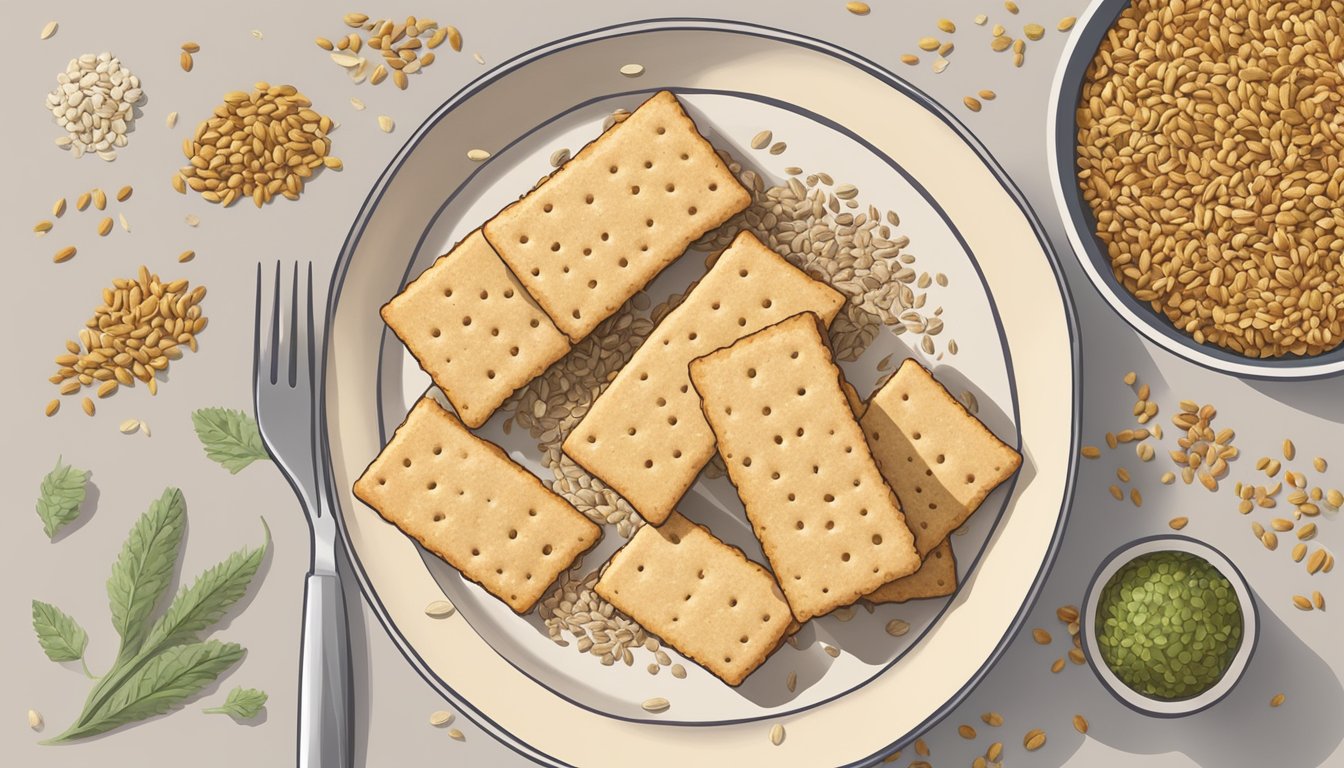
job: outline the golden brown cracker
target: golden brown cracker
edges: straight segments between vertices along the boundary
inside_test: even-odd
[[[882,479],[840,385],[841,375],[824,340],[819,320],[812,313],[801,313],[691,363],[691,378],[747,515],[796,618],[801,622],[851,603],[885,583],[915,571],[921,565],[895,495]]]
[[[446,396],[461,420],[471,428],[481,427],[504,400],[570,350],[568,340],[533,301],[477,229],[439,259],[380,310],[384,320]]]
[[[750,193],[736,180],[670,92],[660,91],[621,122],[590,143],[541,185],[485,223],[485,236],[553,321],[574,342],[581,340],[678,257],[705,232],[723,223],[750,203]]]
[[[714,537],[708,530],[673,512],[662,526],[645,525],[612,558],[596,582],[596,593],[687,657],[735,687],[777,649],[793,622],[789,609],[773,577],[763,567],[747,559],[741,551]]]
[[[395,432],[393,438],[354,485],[356,496],[421,544],[520,613],[526,613],[557,577],[600,538],[599,528],[506,455],[500,448],[471,434],[458,419],[430,398],[421,398]]]
[[[976,510],[991,491],[1014,474],[1022,462],[1018,452],[998,439],[914,359],[906,359],[886,384],[870,400],[861,424],[885,479],[897,493],[921,555],[929,553]]]
[[[909,600],[945,596],[953,593],[957,586],[957,567],[950,540],[944,540],[925,557],[919,569],[911,574],[888,583],[865,596],[865,600],[875,604],[904,602]]]
[[[715,451],[714,436],[701,411],[698,394],[690,387],[689,362],[803,310],[815,311],[828,324],[845,302],[842,294],[801,272],[744,230],[678,306],[666,316],[564,442],[565,453],[620,494],[649,522],[661,525]]]

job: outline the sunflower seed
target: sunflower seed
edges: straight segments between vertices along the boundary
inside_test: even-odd
[[[491,153],[482,149],[472,149],[467,152],[467,158],[474,162],[482,162],[490,158]]]
[[[645,700],[641,705],[644,710],[653,713],[660,713],[666,711],[670,708],[670,703],[666,698],[660,697],[654,697]]]
[[[911,628],[910,624],[900,619],[892,619],[886,623],[886,632],[893,637],[897,637],[905,635]]]
[[[432,726],[439,727],[445,726],[451,724],[455,719],[455,715],[449,711],[443,710],[438,710],[430,714],[429,721]]]
[[[785,730],[782,724],[776,723],[771,727],[770,734],[770,740],[773,745],[778,746],[784,742],[785,738]]]
[[[448,600],[437,600],[428,604],[425,609],[426,615],[435,618],[446,618],[452,616],[455,612],[455,607]]]
[[[627,77],[634,78],[642,76],[644,74],[645,70],[644,66],[639,64],[627,64],[620,67],[620,74]]]
[[[1081,734],[1087,734],[1089,727],[1088,721],[1081,714],[1075,714],[1072,720],[1075,730]]]

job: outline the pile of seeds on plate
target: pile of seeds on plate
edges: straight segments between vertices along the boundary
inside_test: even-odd
[[[321,168],[341,170],[342,162],[330,154],[331,119],[311,109],[312,102],[291,85],[272,85],[259,81],[252,92],[236,91],[228,93],[211,117],[199,123],[192,137],[183,141],[183,153],[190,162],[171,177],[174,188],[184,194],[188,186],[207,200],[227,206],[249,196],[258,208],[279,195],[297,201],[307,181]]]
[[[1095,234],[1107,250],[1114,278],[1134,297],[1198,343],[1211,344],[1254,359],[1317,355],[1344,343],[1344,245],[1340,207],[1344,149],[1344,45],[1344,24],[1339,0],[1312,0],[1272,4],[1139,0],[1123,9],[1088,67],[1077,108],[1077,183],[1096,220]]]
[[[371,19],[364,13],[347,13],[344,18],[345,26],[355,30],[333,40],[323,37],[316,38],[316,45],[329,52],[332,60],[347,71],[353,82],[377,85],[390,77],[396,87],[403,90],[409,86],[409,76],[417,74],[434,62],[436,54],[432,51],[446,41],[454,51],[462,51],[462,36],[458,29],[450,25],[441,26],[430,18],[409,16],[402,22],[386,19]]]
[[[619,661],[632,668],[635,661],[635,652],[642,649],[654,658],[646,667],[649,674],[656,675],[666,666],[673,677],[680,679],[687,675],[683,665],[673,662],[656,637],[648,634],[643,627],[596,594],[594,588],[599,574],[597,570],[582,576],[580,564],[561,575],[555,587],[539,604],[539,615],[547,629],[548,635],[557,645],[568,646],[567,634],[576,639],[575,646],[578,651],[599,658],[603,665],[611,666]]]
[[[151,394],[157,394],[156,373],[167,371],[170,361],[182,357],[182,347],[197,350],[197,337],[208,325],[200,304],[206,293],[204,285],[192,289],[185,278],[165,283],[141,265],[136,278],[117,278],[102,294],[102,303],[78,334],[79,341],[67,340],[65,353],[54,358],[59,370],[49,379],[65,397],[77,394],[85,387],[96,387],[97,398],[106,398],[123,386],[130,387],[138,380],[147,386]],[[94,402],[86,396],[81,404],[88,415],[94,415]],[[46,407],[47,416],[54,415],[60,406],[59,400],[52,400]]]
[[[66,135],[57,138],[54,143],[78,157],[91,152],[106,161],[116,160],[118,148],[126,147],[135,118],[134,109],[144,98],[139,78],[121,64],[120,60],[107,52],[85,54],[70,60],[65,71],[57,75],[57,87],[47,96],[46,105]]]
[[[861,209],[860,190],[851,184],[838,184],[825,172],[806,173],[799,167],[786,168],[790,178],[783,184],[766,188],[764,179],[721,149],[718,155],[754,197],[751,205],[722,226],[706,234],[692,247],[717,253],[727,247],[740,230],[750,231],[763,243],[814,278],[826,282],[848,298],[829,333],[837,360],[858,360],[884,325],[897,335],[908,332],[919,336],[919,346],[926,355],[942,357],[934,340],[944,329],[941,307],[926,311],[927,291],[934,283],[946,288],[947,276],[916,271],[916,256],[906,250],[910,239],[895,232],[901,221],[895,210],[883,212],[871,205]],[[782,145],[759,133],[755,142],[762,149]],[[956,342],[948,342],[946,351],[955,354]]]
[[[94,188],[79,195],[75,204],[75,210],[82,212],[91,207],[99,212],[106,211],[108,204],[107,194],[100,188]],[[52,219],[58,219],[64,216],[67,210],[67,198],[61,197],[53,204],[51,219],[43,219],[33,226],[33,231],[37,237],[43,237],[54,230],[55,225]],[[68,261],[75,256],[77,251],[74,246],[65,246],[54,253],[53,262],[60,263]],[[99,236],[106,237],[113,230],[114,222],[109,215],[100,218],[95,230]],[[115,198],[117,202],[124,202],[130,198],[133,192],[132,186],[126,185],[118,191]],[[118,219],[123,230],[130,232],[130,223],[123,213],[118,213]]]
[[[560,449],[564,439],[586,414],[592,404],[652,331],[655,322],[642,314],[650,305],[649,296],[641,292],[619,311],[601,323],[590,336],[574,346],[568,354],[512,396],[503,407],[513,414],[503,423],[506,434],[517,424],[537,440],[543,463],[552,471],[554,478],[551,488],[597,524],[615,526],[620,536],[630,538],[642,523],[642,519],[627,502],[598,479],[586,472]]]

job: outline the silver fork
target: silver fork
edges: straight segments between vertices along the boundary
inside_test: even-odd
[[[309,524],[312,548],[309,573],[306,578],[301,659],[299,729],[297,763],[300,768],[351,768],[352,750],[349,643],[343,593],[335,562],[336,531],[320,446],[318,396],[322,385],[317,334],[314,322],[312,263],[306,262],[306,287],[301,288],[299,263],[294,263],[290,290],[282,290],[282,265],[276,262],[273,289],[268,291],[262,265],[258,263],[254,352],[254,399],[256,416],[265,447],[299,499]]]

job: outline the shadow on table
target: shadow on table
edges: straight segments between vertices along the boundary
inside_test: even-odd
[[[1053,723],[1047,748],[1032,755],[1032,765],[1043,768],[1069,765],[1087,737],[1136,756],[1180,752],[1202,767],[1266,765],[1309,766],[1322,765],[1344,738],[1339,726],[1339,713],[1344,707],[1344,689],[1325,661],[1260,602],[1261,634],[1259,644],[1245,676],[1227,698],[1205,711],[1182,719],[1136,718],[1128,708],[1108,696],[1099,707],[1095,689],[1075,697],[1033,696],[1032,715],[1036,723],[1013,723],[1002,733],[986,728],[994,738],[1003,738],[1006,748],[1013,748],[1018,734],[1038,724]],[[1029,691],[1040,677],[1039,663],[1012,665],[1010,675],[1021,678],[1018,690]],[[1087,701],[1089,728],[1086,738],[1066,725],[1083,705],[1078,702]],[[1091,670],[1070,665],[1062,674],[1092,676]],[[1270,698],[1280,691],[1287,697],[1279,708],[1269,707]],[[1094,677],[1086,684],[1100,688]]]

